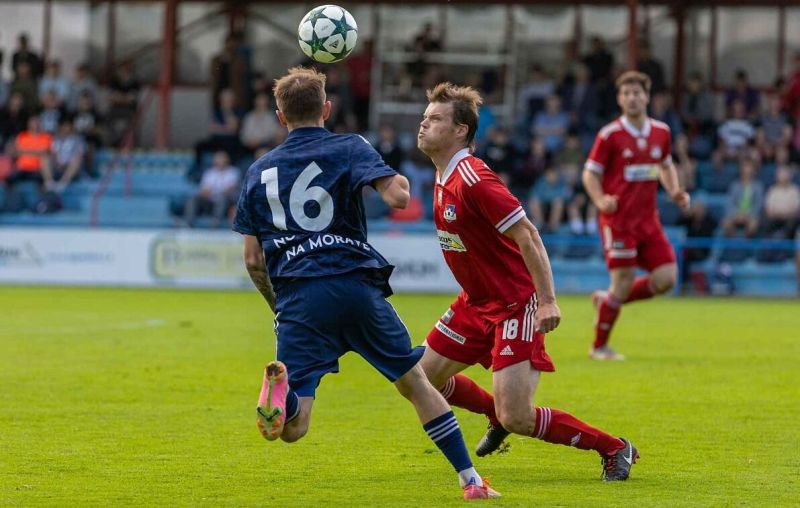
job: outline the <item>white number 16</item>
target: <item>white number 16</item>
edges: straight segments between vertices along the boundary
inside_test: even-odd
[[[309,186],[314,178],[323,172],[316,163],[312,162],[301,173],[292,186],[289,198],[289,208],[292,216],[299,226],[305,230],[317,232],[323,230],[329,226],[333,219],[334,207],[331,195],[323,188],[319,186]],[[285,210],[279,198],[278,167],[272,167],[262,171],[261,176],[261,183],[265,185],[267,199],[273,218],[273,223],[277,229],[287,230]],[[308,217],[305,212],[304,205],[310,201],[316,202],[321,210],[316,217]]]

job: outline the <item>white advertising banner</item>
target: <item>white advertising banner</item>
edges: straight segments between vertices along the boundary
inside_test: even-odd
[[[242,243],[240,235],[225,231],[179,230],[92,230],[53,228],[5,228],[0,231],[0,284],[49,284],[194,287],[211,288],[245,288],[252,287],[242,260]],[[458,287],[444,262],[435,235],[402,234],[398,235],[370,235],[370,243],[397,267],[390,282],[397,292],[456,292]]]

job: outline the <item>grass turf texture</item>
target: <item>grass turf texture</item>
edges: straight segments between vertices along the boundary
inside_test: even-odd
[[[274,357],[271,314],[256,293],[89,289],[1,288],[0,301],[0,505],[392,506],[463,506],[455,475],[423,432],[410,405],[360,358],[349,353],[342,361],[342,373],[326,377],[319,390],[309,435],[297,444],[266,443],[255,428],[255,408],[264,362]],[[505,497],[489,504],[500,506],[563,505],[583,506],[796,505],[800,456],[797,448],[798,374],[800,315],[796,301],[665,299],[626,307],[616,330],[613,345],[629,356],[624,363],[595,363],[587,360],[593,314],[587,297],[561,297],[564,324],[547,341],[559,372],[543,377],[536,403],[566,410],[591,423],[632,439],[643,454],[628,483],[603,484],[597,454],[512,436],[510,453],[476,460],[476,466]],[[391,299],[418,342],[451,300],[435,296],[396,296]],[[484,418],[457,410],[470,450],[484,432]],[[486,387],[490,385],[490,373],[474,368],[468,372]]]

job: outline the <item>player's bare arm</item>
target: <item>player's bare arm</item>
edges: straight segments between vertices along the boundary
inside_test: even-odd
[[[547,333],[554,330],[560,324],[561,314],[556,301],[552,271],[547,253],[537,229],[527,218],[523,218],[503,233],[517,243],[526,266],[535,284],[538,306],[534,317],[536,330],[541,333]]]
[[[400,209],[405,209],[410,199],[409,184],[408,180],[405,176],[399,175],[394,175],[377,179],[374,183],[375,188],[385,203],[393,208]]]
[[[583,171],[582,180],[587,193],[600,212],[607,214],[612,214],[617,210],[618,202],[618,196],[608,195],[603,192],[602,186],[601,175],[593,171],[587,169]]]
[[[272,311],[275,312],[276,298],[271,281],[268,274],[265,262],[263,251],[260,243],[256,237],[251,235],[244,235],[244,258],[246,267],[249,275],[252,281],[264,298]]]
[[[688,193],[681,189],[677,169],[673,163],[671,163],[662,167],[659,175],[661,183],[674,203],[679,206],[681,210],[688,211],[690,204],[690,198]]]

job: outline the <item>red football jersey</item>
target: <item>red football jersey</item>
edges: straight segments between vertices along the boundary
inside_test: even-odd
[[[618,210],[612,215],[603,214],[603,218],[616,228],[628,229],[643,221],[658,220],[656,201],[660,170],[671,163],[671,139],[669,127],[665,123],[646,117],[642,130],[638,130],[623,116],[607,125],[597,133],[594,145],[589,155],[585,168],[602,175],[603,193],[618,196]]]
[[[486,167],[483,161],[469,154],[468,150],[464,149],[455,154],[443,174],[437,176],[434,197],[434,216],[439,242],[445,259],[456,279],[463,289],[469,304],[481,307],[491,319],[498,318],[530,298],[535,288],[516,243],[502,233],[526,216],[522,206],[493,171]]]

